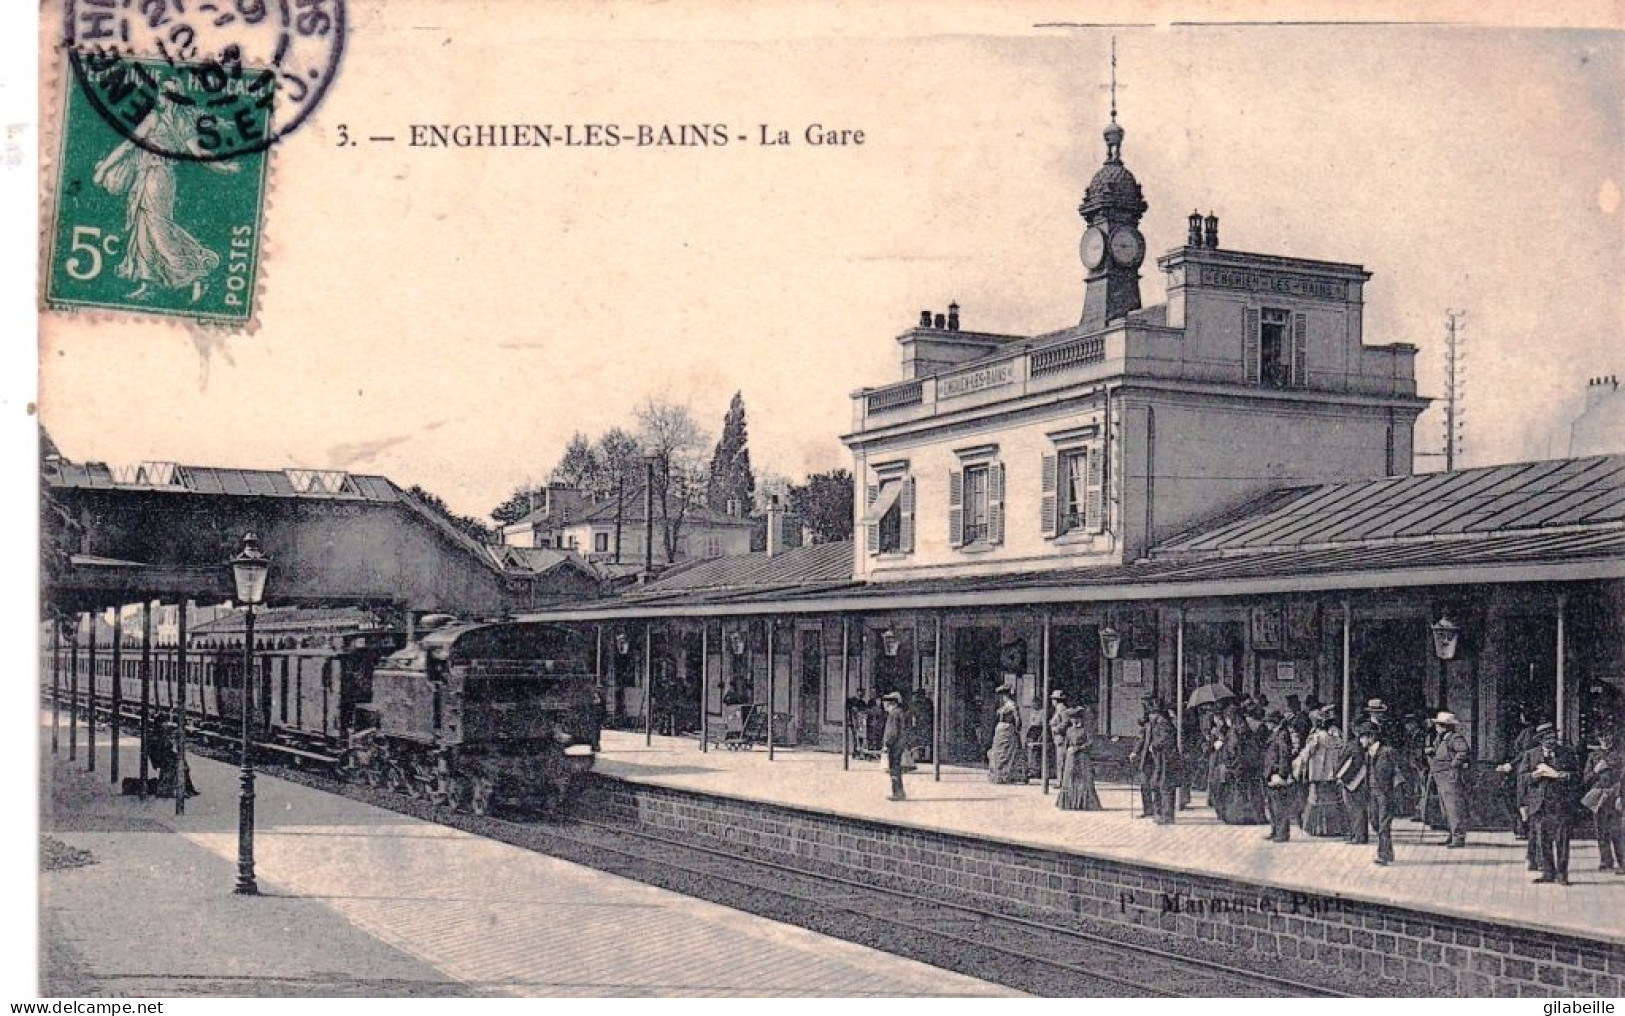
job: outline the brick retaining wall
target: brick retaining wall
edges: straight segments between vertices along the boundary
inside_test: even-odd
[[[1198,875],[637,783],[594,773],[577,808],[596,819],[934,898],[957,901],[1071,926],[1322,984],[1353,994],[1614,997],[1625,994],[1625,947],[1597,940],[1521,929],[1332,896],[1265,888],[1232,879]]]

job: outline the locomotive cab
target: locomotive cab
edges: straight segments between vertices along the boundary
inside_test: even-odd
[[[556,626],[516,623],[446,625],[385,659],[373,673],[371,709],[392,771],[382,775],[383,782],[407,793],[441,799],[480,813],[499,802],[530,810],[548,810],[568,796],[574,779],[592,767],[594,739],[591,693],[594,677],[584,639]]]

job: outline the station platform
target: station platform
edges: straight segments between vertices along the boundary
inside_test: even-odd
[[[256,862],[261,897],[235,896],[238,770],[207,759],[191,760],[199,794],[177,818],[171,800],[122,797],[108,784],[106,742],[98,744],[98,772],[86,772],[82,740],[78,761],[50,753],[48,736],[42,739],[41,833],[73,851],[88,851],[95,863],[41,873],[41,992],[48,995],[199,996],[1004,996],[1008,989],[268,777],[257,776]],[[123,741],[120,766],[128,776],[138,764],[135,743]]]
[[[770,762],[766,750],[700,752],[696,740],[656,736],[648,747],[641,734],[605,730],[596,772],[632,781],[960,835],[1153,866],[1183,873],[1223,876],[1263,886],[1325,894],[1625,944],[1625,877],[1599,871],[1596,842],[1574,841],[1571,859],[1571,886],[1536,885],[1526,868],[1524,843],[1509,833],[1472,833],[1466,849],[1446,850],[1443,834],[1406,819],[1395,821],[1395,863],[1385,868],[1374,865],[1375,848],[1308,836],[1296,828],[1289,844],[1268,843],[1266,826],[1230,826],[1219,822],[1198,791],[1172,827],[1139,818],[1139,790],[1130,784],[1098,784],[1104,812],[1062,812],[1035,779],[1026,786],[990,784],[981,768],[944,765],[939,783],[928,764],[905,776],[909,801],[888,802],[889,783],[881,762],[853,760],[845,771],[838,753],[778,749]]]
[[[1446,850],[1443,834],[1406,819],[1395,823],[1396,863],[1385,868],[1373,864],[1376,848],[1311,837],[1296,828],[1290,843],[1267,842],[1267,826],[1226,826],[1205,806],[1201,792],[1170,827],[1139,818],[1138,788],[1117,783],[1099,786],[1104,812],[1062,812],[1034,781],[1026,786],[990,784],[981,769],[944,765],[939,783],[927,764],[905,777],[909,800],[887,801],[889,783],[880,762],[853,760],[845,771],[838,753],[780,749],[772,762],[764,749],[702,752],[694,739],[657,737],[646,747],[643,734],[605,731],[596,773],[636,787],[656,787],[838,819],[864,828],[915,831],[1105,863],[1166,878],[1128,881],[1199,896],[1254,888],[1303,896],[1366,915],[1352,919],[1357,930],[1431,917],[1427,941],[1455,944],[1451,925],[1498,942],[1497,929],[1519,932],[1532,942],[1559,941],[1596,952],[1595,969],[1625,976],[1625,877],[1598,870],[1597,844],[1588,840],[1573,843],[1570,886],[1532,884],[1523,843],[1509,833],[1472,833],[1467,848]],[[875,848],[913,850],[924,841],[881,837]],[[1568,985],[1561,970],[1548,970],[1543,978],[1532,963],[1532,980]],[[1347,941],[1340,932],[1317,928],[1321,946]],[[1539,958],[1561,959],[1548,944]],[[1489,983],[1506,973],[1498,963]],[[1168,926],[1159,914],[1146,921]],[[796,849],[811,856],[823,848]],[[1070,868],[1054,867],[1066,879]],[[1099,888],[1080,883],[1080,892]]]

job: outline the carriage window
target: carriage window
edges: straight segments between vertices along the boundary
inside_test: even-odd
[[[289,702],[289,660],[286,656],[280,660],[281,666],[279,689],[279,704],[280,722],[286,724],[288,720]]]

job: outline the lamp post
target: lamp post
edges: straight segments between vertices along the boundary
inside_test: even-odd
[[[253,847],[254,821],[254,774],[251,757],[251,716],[253,705],[254,607],[262,601],[270,560],[261,552],[256,535],[248,532],[244,537],[241,552],[231,561],[237,597],[245,609],[245,627],[241,706],[241,760],[239,818],[238,873],[234,893],[244,895],[258,895],[254,870]]]

